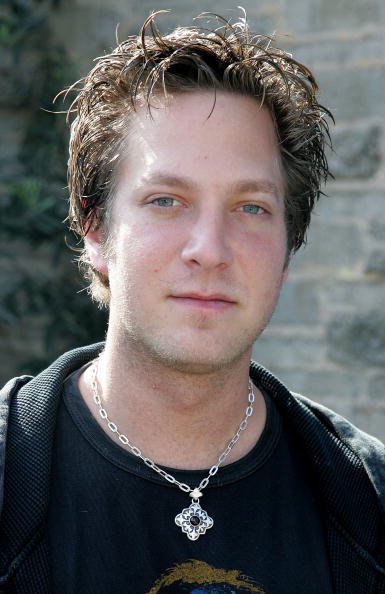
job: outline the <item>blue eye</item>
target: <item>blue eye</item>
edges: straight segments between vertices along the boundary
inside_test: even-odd
[[[244,212],[250,214],[260,214],[263,209],[259,206],[256,204],[246,204],[241,207],[243,211]]]
[[[176,201],[175,200],[174,198],[168,197],[164,196],[166,197],[159,197],[154,199],[153,202],[155,204],[158,206],[165,207],[170,207],[174,206]]]

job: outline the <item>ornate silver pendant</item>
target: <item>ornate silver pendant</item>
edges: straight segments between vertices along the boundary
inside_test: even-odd
[[[175,522],[177,526],[179,526],[189,539],[194,541],[198,539],[200,535],[205,534],[206,530],[212,527],[214,523],[212,518],[208,516],[207,512],[201,508],[198,500],[193,500],[189,507],[182,510],[182,512],[175,517]]]

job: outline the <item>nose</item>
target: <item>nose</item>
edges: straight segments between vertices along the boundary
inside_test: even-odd
[[[226,223],[223,216],[217,212],[208,213],[207,211],[201,213],[194,222],[188,231],[188,237],[182,251],[182,259],[186,264],[194,266],[199,266],[205,269],[220,268],[226,268],[232,263],[232,252],[226,227]]]

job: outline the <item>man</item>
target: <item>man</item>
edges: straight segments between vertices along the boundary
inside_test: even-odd
[[[288,391],[270,373],[250,361],[252,344],[269,321],[287,274],[290,257],[302,245],[312,208],[329,173],[324,153],[329,112],[317,103],[315,81],[308,69],[261,37],[252,37],[244,20],[233,26],[226,22],[218,30],[179,29],[164,37],[156,29],[153,16],[146,21],[139,36],[120,44],[112,54],[100,58],[75,95],[69,162],[70,218],[73,228],[85,239],[82,260],[95,299],[110,308],[106,343],[69,352],[34,379],[18,378],[3,393],[3,408],[10,406],[5,457],[5,483],[0,556],[4,592],[131,592],[137,594],[161,592],[374,593],[385,592],[384,448],[330,411]]]

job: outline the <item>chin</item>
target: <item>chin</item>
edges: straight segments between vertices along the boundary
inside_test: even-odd
[[[231,333],[227,337],[205,333],[191,336],[177,331],[173,333],[168,332],[150,331],[142,332],[130,330],[126,331],[123,341],[133,357],[137,355],[140,359],[149,361],[161,368],[165,368],[187,374],[210,374],[233,366],[245,359],[249,360],[251,355],[252,347],[258,333],[247,329],[240,330],[237,334]]]
[[[160,349],[152,353],[154,359],[161,365],[186,374],[193,374],[200,375],[214,373],[227,368],[233,365],[246,357],[250,358],[252,345],[247,345],[247,347],[237,351],[232,348],[231,351],[223,352],[212,352],[207,351],[203,348],[198,351],[190,352],[186,349],[181,349],[177,351],[168,349]]]

